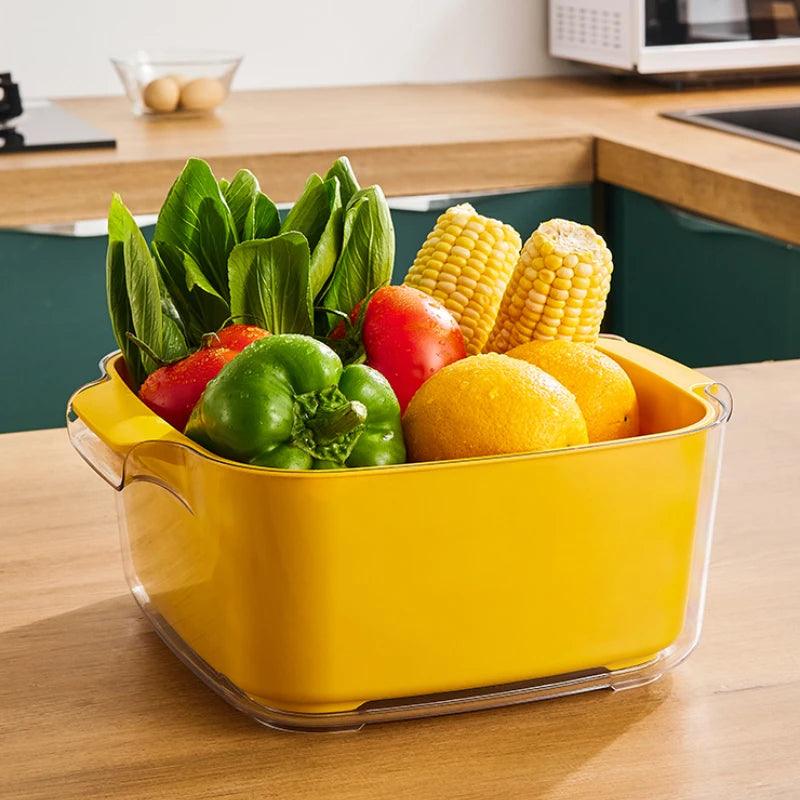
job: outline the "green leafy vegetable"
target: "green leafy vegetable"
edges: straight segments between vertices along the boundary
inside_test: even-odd
[[[360,186],[353,171],[349,160],[346,156],[342,156],[335,161],[325,175],[326,180],[336,176],[339,182],[342,205],[346,208],[353,195],[360,190]]]
[[[278,234],[280,230],[280,221],[277,208],[270,198],[259,192],[253,198],[245,219],[243,234],[242,240],[263,239],[272,237]]]
[[[169,362],[179,360],[188,354],[185,328],[170,295],[167,291],[163,282],[159,277],[159,291],[161,300],[162,320],[162,346],[163,360]]]
[[[244,240],[245,221],[249,210],[256,196],[259,192],[259,183],[254,174],[245,168],[238,171],[230,182],[222,191],[234,222],[234,227],[239,240]]]
[[[349,314],[357,303],[379,287],[387,284],[391,278],[395,249],[394,233],[389,209],[382,191],[379,186],[371,186],[354,194],[345,212],[342,248],[329,286],[325,293],[321,305],[327,308],[337,309]]]
[[[313,333],[312,304],[309,280],[310,253],[305,236],[296,232],[288,232],[269,239],[244,242],[235,247],[229,259],[229,279],[232,315],[255,319],[273,333]]]
[[[109,309],[116,340],[125,356],[134,382],[138,385],[146,374],[158,366],[147,354],[135,352],[128,338],[128,333],[134,333],[160,360],[171,361],[186,355],[187,347],[181,323],[173,302],[160,277],[143,235],[118,195],[114,195],[109,214],[109,245],[107,259],[107,280]]]
[[[314,298],[320,295],[332,274],[341,249],[343,226],[343,210],[340,205],[331,212],[324,230],[312,253],[310,267],[310,277],[311,293]]]
[[[231,316],[257,320],[274,332],[314,333],[314,304],[346,312],[390,278],[394,253],[394,234],[386,202],[378,186],[361,190],[348,159],[342,156],[333,163],[323,178],[313,173],[282,225],[273,200],[261,192],[255,174],[242,168],[229,180],[215,178],[207,162],[190,158],[170,190],[158,216],[152,251],[119,197],[115,195],[109,213],[109,244],[107,256],[107,298],[114,333],[136,386],[156,367],[156,360],[171,361],[186,355],[187,348],[200,346],[204,333],[219,329]],[[316,318],[318,335],[328,334],[332,316],[318,309]],[[127,334],[134,334],[140,346],[132,344]]]
[[[230,223],[230,212],[224,202],[216,198],[209,197],[202,200],[198,208],[200,264],[204,273],[220,295],[227,299],[229,293],[227,281],[227,268],[228,258],[236,243],[235,231]]]
[[[185,327],[188,340],[194,343],[199,343],[205,333],[217,330],[230,315],[227,303],[211,284],[191,256],[173,245],[165,242],[154,242],[152,246],[153,253],[165,286]]]
[[[139,351],[127,337],[127,332],[133,330],[133,321],[128,297],[125,273],[124,243],[128,237],[129,227],[128,220],[129,214],[118,194],[113,194],[108,220],[109,240],[106,262],[106,288],[109,313],[115,339],[125,359],[131,381],[138,387],[144,379],[146,372],[142,363]]]
[[[324,181],[315,173],[308,177],[303,194],[294,205],[281,225],[281,232],[295,231],[303,234],[308,242],[309,248],[313,251],[324,231],[326,225],[331,214],[336,208],[341,206],[341,198],[338,186],[338,178],[333,177]]]
[[[183,170],[171,188],[159,214],[154,235],[154,241],[172,244],[190,255],[224,297],[228,291],[213,278],[224,278],[228,253],[236,241],[235,223],[217,181],[206,162],[194,158],[188,160]],[[223,244],[210,242],[210,238],[221,237]],[[220,262],[218,262],[222,252],[230,243],[230,247]]]
[[[326,284],[338,259],[342,236],[342,203],[339,178],[334,175],[323,180],[313,173],[309,178],[302,196],[292,208],[281,226],[281,231],[298,231],[306,236],[311,250],[310,283],[312,297],[316,297]]]
[[[123,242],[125,275],[134,333],[153,350],[156,355],[161,356],[162,326],[161,320],[162,316],[161,298],[157,276],[150,268],[150,258],[146,243],[138,228],[135,233],[130,233]],[[148,372],[156,368],[149,357],[144,355],[143,364]]]

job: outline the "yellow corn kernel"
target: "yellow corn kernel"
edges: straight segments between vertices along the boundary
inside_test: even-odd
[[[478,214],[469,203],[452,207],[442,214],[417,255],[404,280],[404,284],[419,289],[441,301],[460,325],[466,344],[467,354],[475,354],[482,352],[491,331],[507,286],[519,258],[521,239],[514,227]],[[530,280],[524,283],[525,292],[530,288]]]
[[[592,343],[596,342],[605,310],[613,266],[611,254],[604,241],[591,227],[561,219],[553,219],[541,224],[524,245],[516,268],[510,280],[492,331],[485,347],[484,352],[502,352],[533,339],[546,340],[556,338]]]

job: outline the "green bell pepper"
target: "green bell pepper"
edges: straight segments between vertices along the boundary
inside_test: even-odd
[[[388,381],[377,371],[364,365],[343,366],[333,349],[311,337],[297,334],[281,334],[254,342],[222,369],[218,376],[209,383],[192,413],[185,431],[186,435],[217,454],[242,462],[262,466],[295,469],[317,469],[390,465],[405,462],[399,404]]]

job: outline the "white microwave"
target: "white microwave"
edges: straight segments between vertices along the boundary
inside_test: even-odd
[[[674,78],[712,73],[772,72],[789,74],[800,71],[800,0],[549,0],[549,38],[551,55],[618,71],[633,72],[648,76]]]

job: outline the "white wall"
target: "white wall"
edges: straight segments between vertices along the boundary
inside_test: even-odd
[[[57,97],[122,93],[108,56],[128,53],[139,48],[213,48],[240,51],[245,57],[233,87],[254,88],[478,80],[549,74],[570,69],[546,55],[546,0],[282,0],[133,0],[129,3],[105,0],[0,0],[0,71],[11,69],[27,97]]]

